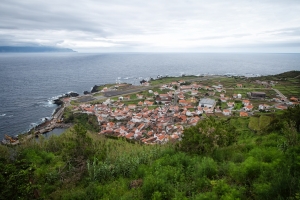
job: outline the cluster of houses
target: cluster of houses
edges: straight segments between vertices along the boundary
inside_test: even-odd
[[[88,104],[82,104],[75,109],[84,113],[96,115],[101,130],[99,134],[109,135],[119,137],[124,137],[128,139],[134,139],[142,142],[146,144],[165,143],[174,140],[181,140],[183,134],[184,126],[189,125],[195,125],[200,120],[199,116],[191,114],[185,115],[188,111],[187,108],[180,108],[179,106],[167,105],[159,106],[154,109],[149,109],[146,103],[143,105],[137,105],[133,104],[125,105],[120,101],[112,103],[108,101],[103,103],[94,105]]]
[[[150,98],[145,98],[143,94],[136,94],[136,99],[141,100],[136,104],[125,104],[125,100],[130,100],[130,96],[120,96],[116,102],[109,99],[102,103],[94,105],[88,104],[83,104],[73,109],[80,112],[96,115],[100,128],[99,134],[108,135],[130,139],[134,139],[146,144],[154,144],[158,143],[162,144],[171,141],[182,140],[184,127],[196,125],[204,113],[207,115],[212,114],[218,114],[226,116],[230,116],[235,107],[235,100],[240,100],[243,106],[239,111],[239,116],[243,117],[247,116],[252,112],[254,107],[249,99],[242,99],[242,94],[234,94],[230,97],[226,96],[226,91],[221,84],[211,86],[205,86],[195,83],[186,85],[184,81],[180,81],[160,86],[160,90],[164,91],[168,90],[168,92],[161,94],[156,91],[148,90],[149,94],[152,94]],[[221,102],[227,104],[227,108],[222,110],[217,104],[215,99],[208,97],[215,95],[215,92],[219,92],[220,96],[216,98]],[[249,94],[251,97],[260,98],[265,98],[265,93],[259,92]],[[258,110],[267,110],[272,107],[264,103],[258,106]],[[199,89],[204,89],[204,94],[200,94]],[[242,84],[238,84],[237,87],[243,87]],[[148,81],[142,84],[148,85]],[[279,106],[278,109],[286,109]],[[107,90],[108,88],[102,89]]]
[[[272,87],[276,85],[277,84],[279,83],[276,81],[264,81],[256,80],[255,83],[261,85],[265,87]]]

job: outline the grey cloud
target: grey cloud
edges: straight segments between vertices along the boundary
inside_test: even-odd
[[[2,0],[0,3],[0,34],[0,41],[13,44],[24,43],[36,43],[34,39],[42,39],[49,40],[49,44],[61,44],[67,40],[94,41],[94,38],[104,38],[99,40],[110,44],[114,44],[118,47],[110,47],[109,50],[115,49],[117,51],[126,49],[131,50],[137,47],[151,48],[152,44],[147,40],[147,36],[154,36],[158,37],[163,34],[171,36],[178,34],[178,40],[189,41],[205,40],[209,42],[213,40],[225,40],[229,38],[239,40],[252,35],[251,31],[258,29],[262,29],[261,34],[268,34],[286,41],[286,44],[292,43],[288,38],[299,36],[300,32],[300,27],[295,26],[296,21],[299,21],[300,3],[296,0],[280,1],[282,0],[272,0],[261,1],[257,0],[249,1],[245,0],[238,1],[230,0],[226,1],[212,0],[209,2],[202,0],[168,0],[164,1],[158,0],[147,1],[133,0],[124,1],[122,0],[79,0],[75,1],[67,0],[54,0],[50,1],[28,0],[24,1],[18,0]],[[63,36],[52,34],[51,31],[63,31],[67,32]],[[132,38],[126,37],[127,41],[114,39],[122,36],[131,36]],[[193,28],[197,28],[198,32],[193,35],[188,35]],[[141,36],[145,41],[135,40],[135,36]],[[265,26],[273,24],[272,29],[266,30]],[[10,34],[14,37],[6,37],[5,34]],[[259,44],[254,41],[249,41],[249,43]],[[282,27],[277,30],[273,27]],[[24,35],[23,32],[31,32]],[[196,35],[199,31],[199,37]]]
[[[74,10],[70,9],[70,7],[66,9],[50,4],[44,6],[32,3],[29,2],[31,1],[17,2],[10,1],[5,3],[1,7],[1,18],[0,20],[1,24],[10,24],[10,26],[15,27],[22,30],[27,29],[52,30],[57,30],[84,31],[96,33],[102,36],[110,35],[101,28],[101,24],[95,23],[91,21],[84,17],[85,15],[78,6],[74,6]]]

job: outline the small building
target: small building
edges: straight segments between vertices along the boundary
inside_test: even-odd
[[[225,102],[223,103],[227,102],[226,98],[222,97],[221,99],[220,97],[221,102]]]
[[[298,98],[294,97],[292,97],[291,96],[290,101],[297,102],[298,102]]]
[[[172,101],[172,97],[167,94],[161,94],[157,97],[156,98],[156,102],[159,103],[159,102],[164,103],[170,103]]]
[[[224,109],[223,111],[223,115],[228,116],[231,114],[231,110],[227,109]]]
[[[277,109],[282,110],[286,110],[287,108],[287,106],[282,104],[278,104],[274,107]]]
[[[252,111],[253,107],[253,105],[248,105],[244,107],[244,110],[250,112],[248,111]]]
[[[250,92],[249,95],[250,98],[266,98],[266,93],[264,92]]]
[[[185,100],[179,100],[179,105],[184,106],[188,105],[188,102]]]
[[[260,109],[258,110],[263,110],[271,108],[270,107],[270,106],[266,104],[260,104],[258,108]]]
[[[243,100],[242,102],[244,106],[246,106],[250,105],[250,101],[246,99],[247,100]]]
[[[130,96],[128,95],[126,96],[125,97],[124,95],[123,100],[130,100]]]
[[[128,107],[130,109],[134,109],[132,110],[136,109],[137,106],[134,104],[129,104]]]
[[[248,113],[246,112],[240,112],[240,117],[248,117]]]
[[[234,108],[235,104],[234,102],[229,102],[228,101],[227,106],[232,108],[233,106]]]
[[[192,90],[191,93],[191,95],[196,96],[194,95],[198,95],[198,91],[196,90]]]

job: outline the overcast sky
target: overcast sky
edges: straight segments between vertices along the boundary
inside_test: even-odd
[[[63,0],[53,0],[49,1],[35,0],[0,0],[0,46],[11,45],[32,45],[53,46],[71,48],[79,52],[296,52],[300,53],[300,0],[178,0]]]

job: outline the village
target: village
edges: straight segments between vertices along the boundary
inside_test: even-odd
[[[254,81],[255,86],[249,89],[240,83],[236,84],[233,88],[227,88],[219,81],[215,81],[213,85],[208,85],[200,81],[189,82],[184,80],[178,80],[156,86],[151,89],[134,93],[115,96],[107,99],[101,103],[82,103],[72,106],[72,112],[77,113],[84,113],[96,116],[100,127],[99,134],[118,138],[123,137],[129,140],[137,141],[146,144],[163,144],[169,142],[180,141],[184,136],[184,128],[195,125],[201,120],[210,116],[219,118],[232,116],[241,117],[247,117],[252,115],[257,112],[274,112],[278,110],[284,110],[293,105],[298,103],[299,99],[294,97],[288,98],[276,89],[272,88],[276,83],[272,81],[268,82]],[[116,90],[121,84],[117,84],[110,87],[103,87],[100,93]],[[151,86],[151,82],[145,81],[141,83],[145,88]],[[77,98],[67,98],[63,100],[69,104],[73,100]],[[236,94],[235,91],[242,91]]]

